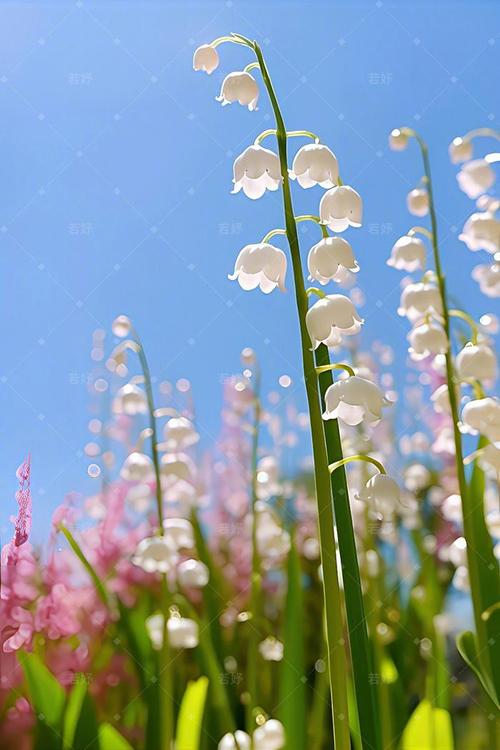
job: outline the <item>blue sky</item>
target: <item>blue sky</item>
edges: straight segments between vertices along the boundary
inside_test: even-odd
[[[251,345],[259,352],[267,388],[273,387],[281,374],[288,373],[297,383],[295,399],[303,405],[293,295],[245,293],[227,279],[239,249],[282,223],[280,195],[267,193],[258,203],[230,194],[232,159],[273,123],[263,91],[258,112],[251,113],[235,105],[223,109],[215,100],[223,75],[252,61],[248,51],[231,45],[220,47],[221,67],[210,77],[192,72],[191,59],[196,45],[233,30],[261,41],[289,129],[306,128],[317,133],[338,155],[343,180],[354,185],[365,199],[364,228],[348,233],[362,269],[358,280],[365,294],[365,340],[382,339],[396,349],[395,377],[402,385],[406,363],[406,326],[396,315],[400,276],[384,264],[393,243],[411,225],[404,198],[422,175],[416,147],[402,154],[389,153],[386,133],[402,123],[418,128],[429,142],[436,186],[443,256],[453,294],[475,315],[493,309],[470,278],[470,269],[479,261],[457,240],[458,231],[474,206],[458,189],[446,148],[452,137],[477,126],[498,126],[499,5],[490,3],[354,2],[235,2],[73,2],[3,3],[0,12],[0,73],[2,174],[0,219],[3,343],[0,389],[4,429],[0,464],[2,537],[11,533],[7,518],[14,510],[15,470],[28,450],[32,453],[35,528],[46,529],[48,514],[70,490],[92,491],[82,447],[88,441],[90,352],[94,329],[108,329],[116,314],[127,312],[141,332],[154,375],[161,381],[187,377],[192,381],[200,428],[207,444],[218,429],[222,378],[238,368],[241,348]],[[316,212],[322,189],[295,191],[297,212]],[[302,228],[303,252],[318,239],[313,228]]]

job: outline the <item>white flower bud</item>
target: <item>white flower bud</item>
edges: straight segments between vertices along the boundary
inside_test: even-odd
[[[393,129],[389,136],[389,146],[392,150],[397,151],[401,151],[407,148],[409,138],[408,134],[403,131],[399,129]]]
[[[113,412],[119,414],[126,414],[132,416],[147,413],[148,407],[146,395],[143,390],[134,384],[128,383],[119,389],[113,401]]]
[[[478,212],[471,215],[467,220],[464,226],[463,231],[458,238],[463,241],[471,251],[485,250],[493,255],[500,250],[500,222],[493,213],[487,212]]]
[[[278,662],[283,659],[284,649],[283,643],[271,636],[269,636],[259,644],[258,649],[263,659],[267,661],[273,661]]]
[[[112,322],[112,331],[114,335],[118,337],[123,338],[129,335],[131,328],[131,322],[129,318],[125,315],[120,315]]]
[[[475,266],[472,272],[473,279],[478,282],[482,293],[491,298],[496,298],[500,297],[500,263],[495,262],[491,265],[482,264]]]
[[[320,219],[322,224],[326,224],[332,231],[340,232],[346,230],[349,226],[356,227],[360,227],[362,220],[362,201],[361,197],[354,189],[349,186],[339,186],[331,189],[326,192],[321,199],[319,209]]]
[[[497,360],[494,352],[486,343],[480,343],[475,345],[469,342],[463,348],[457,355],[456,360],[456,368],[458,376],[462,379],[495,380],[497,375]]]
[[[166,446],[168,450],[176,450],[188,447],[197,443],[199,439],[199,435],[196,431],[191,421],[185,417],[173,417],[168,420],[164,428],[164,435]]]
[[[255,730],[253,734],[253,746],[254,750],[281,750],[285,745],[285,733],[284,728],[281,722],[275,719],[269,719]]]
[[[222,84],[220,95],[215,99],[221,102],[223,106],[238,101],[242,106],[247,106],[250,111],[257,109],[257,103],[259,96],[259,91],[257,83],[253,76],[249,73],[244,71],[233,72],[226,76]]]
[[[356,496],[357,499],[373,505],[375,509],[379,509],[384,513],[389,513],[394,511],[400,504],[400,488],[396,481],[391,477],[385,474],[378,473],[371,477],[367,482],[365,486]]]
[[[312,143],[314,144],[308,144],[299,149],[293,160],[292,168],[289,173],[291,179],[296,179],[301,187],[305,188],[309,188],[318,184],[322,187],[328,189],[334,187],[338,181],[338,165],[337,158],[326,145]]]
[[[272,151],[259,145],[251,145],[236,158],[233,167],[233,179],[234,187],[231,193],[236,194],[242,189],[246,196],[254,200],[262,197],[266,190],[277,191],[282,181],[280,163],[278,155]]]
[[[342,272],[346,270],[355,273],[359,271],[359,267],[355,259],[351,245],[341,237],[328,237],[321,240],[311,248],[308,257],[309,280],[314,280],[323,285],[327,284],[330,280],[340,281],[342,277]]]
[[[180,548],[190,549],[194,547],[194,534],[192,525],[187,519],[179,518],[167,518],[163,523],[165,537],[173,544],[176,549],[182,549]]]
[[[148,456],[140,452],[135,451],[128,455],[123,464],[119,475],[126,481],[134,481],[145,482],[153,480],[155,477],[153,462]]]
[[[427,190],[421,188],[417,188],[410,191],[407,196],[407,207],[409,212],[413,215],[422,217],[428,214],[429,210],[429,198]]]
[[[485,437],[493,443],[500,442],[500,399],[496,397],[487,397],[470,401],[463,407],[462,416],[463,431],[475,434],[479,433]]]
[[[179,564],[177,571],[178,582],[184,587],[191,588],[202,588],[207,585],[209,578],[209,571],[206,565],[201,561],[194,559],[188,559]]]
[[[379,422],[382,417],[382,407],[390,403],[376,384],[358,376],[351,376],[345,379],[337,381],[330,385],[325,394],[325,411],[323,415],[323,420],[339,418],[347,424],[354,426],[359,424],[363,421],[373,425]]]
[[[410,344],[409,352],[412,359],[416,360],[423,359],[431,355],[445,354],[448,350],[448,342],[445,332],[442,327],[435,324],[428,324],[427,323],[414,327],[407,337]]]
[[[268,243],[249,244],[240,251],[235,264],[234,273],[227,277],[231,280],[237,280],[243,290],[252,290],[258,287],[266,294],[271,293],[277,286],[281,291],[285,291],[285,279],[287,267],[287,259],[283,251]]]
[[[404,270],[410,273],[418,269],[424,269],[426,260],[426,250],[423,242],[419,237],[405,235],[397,240],[392,249],[390,257],[386,264],[399,270]]]
[[[210,74],[219,66],[219,56],[216,48],[206,44],[203,44],[196,49],[193,56],[193,69],[196,71],[203,71]]]
[[[154,650],[160,651],[163,645],[164,625],[164,618],[163,614],[160,613],[149,616],[145,621],[146,629]]]
[[[475,199],[490,189],[495,181],[495,175],[494,171],[488,162],[483,159],[479,159],[470,161],[463,165],[460,171],[457,175],[457,180],[460,188],[470,199]]]
[[[398,315],[405,316],[412,322],[429,313],[434,313],[441,314],[442,310],[442,306],[441,299],[438,287],[434,283],[419,282],[409,284],[404,288],[401,295],[400,306],[398,309]]]
[[[236,730],[235,734],[228,733],[223,736],[218,745],[218,750],[250,750],[251,746],[251,739],[248,734],[241,730]]]
[[[316,349],[321,342],[329,346],[340,344],[343,335],[353,335],[359,332],[363,321],[358,314],[351,300],[343,295],[329,295],[319,300],[309,309],[306,315],[306,324],[313,348]]]
[[[192,619],[174,616],[169,618],[167,621],[168,640],[171,647],[177,649],[188,649],[195,648],[199,642],[199,628],[197,622]]]
[[[473,146],[470,140],[459,137],[455,137],[450,144],[448,149],[451,162],[454,164],[462,163],[471,159],[473,154]]]
[[[176,545],[173,540],[165,536],[154,536],[143,539],[138,545],[132,557],[132,563],[149,573],[168,573],[176,565],[178,557]]]

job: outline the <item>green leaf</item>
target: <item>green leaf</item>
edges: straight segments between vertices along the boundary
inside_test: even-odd
[[[98,728],[94,705],[88,693],[88,688],[84,675],[77,675],[78,679],[68,699],[64,719],[63,745],[65,750],[99,750]]]
[[[128,743],[128,741],[108,723],[104,723],[99,726],[99,736],[100,750],[133,750],[132,746]]]
[[[62,721],[65,703],[65,694],[64,690],[58,681],[47,668],[35,653],[20,653],[19,657],[28,685],[28,690],[31,702],[37,715],[54,730],[60,732],[62,727]]]
[[[445,709],[433,707],[429,701],[423,700],[419,704],[411,716],[404,730],[401,745],[401,750],[454,750],[454,744],[451,719],[450,714]]]
[[[280,706],[281,719],[284,726],[287,740],[287,750],[302,750],[307,746],[306,737],[306,717],[305,712],[306,706],[304,654],[304,642],[303,638],[304,628],[303,617],[304,619],[300,560],[293,540],[288,558],[288,585],[285,609],[284,624],[284,657],[281,663]]]
[[[483,688],[493,702],[499,707],[496,698],[496,693],[488,674],[483,673],[477,650],[475,634],[470,631],[465,631],[457,636],[456,643],[458,651],[471,670],[476,674]]]
[[[202,676],[195,682],[189,682],[183,697],[178,717],[176,743],[176,750],[198,750],[199,748],[204,709],[209,681],[207,677]]]
[[[105,606],[108,606],[108,595],[104,585],[93,567],[86,557],[80,546],[68,528],[63,524],[59,524],[57,528],[61,531],[67,540],[71,548],[82,564],[87,571],[93,582],[98,594]]]

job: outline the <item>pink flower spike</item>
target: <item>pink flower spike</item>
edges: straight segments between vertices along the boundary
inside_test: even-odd
[[[31,464],[31,457],[29,453],[27,457],[15,472],[19,482],[19,488],[16,493],[16,498],[18,505],[18,514],[15,522],[14,545],[18,548],[25,543],[28,539],[31,528],[31,522],[32,508],[30,484]]]

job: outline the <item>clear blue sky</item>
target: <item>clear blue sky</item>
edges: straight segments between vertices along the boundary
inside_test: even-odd
[[[362,270],[358,278],[368,300],[363,309],[367,339],[382,338],[398,352],[394,371],[401,384],[405,365],[407,328],[396,316],[400,276],[384,264],[393,241],[411,226],[404,197],[422,174],[415,147],[400,155],[387,151],[387,133],[400,123],[416,126],[429,142],[436,184],[443,252],[450,287],[474,315],[494,308],[478,292],[468,273],[478,260],[455,236],[474,206],[456,187],[455,168],[448,163],[447,146],[452,137],[474,127],[499,124],[498,91],[500,8],[497,2],[239,2],[84,2],[3,3],[0,9],[1,190],[0,221],[3,339],[0,389],[3,427],[0,473],[2,500],[1,535],[10,534],[7,516],[14,511],[15,469],[28,451],[32,451],[35,526],[45,529],[48,514],[69,490],[92,490],[81,451],[87,439],[90,397],[85,382],[91,368],[89,353],[94,329],[108,329],[116,313],[129,313],[143,337],[154,374],[161,380],[189,377],[193,384],[200,426],[207,442],[218,429],[222,377],[238,368],[242,346],[258,349],[269,388],[284,371],[296,379],[299,361],[293,295],[245,293],[226,279],[239,249],[282,223],[280,196],[268,194],[256,203],[230,194],[232,159],[271,123],[269,105],[263,94],[256,114],[234,105],[223,109],[215,100],[223,75],[250,62],[249,51],[231,46],[220,47],[222,65],[211,77],[191,71],[194,46],[233,30],[261,40],[289,128],[313,129],[334,149],[340,161],[342,178],[356,187],[365,200],[365,227],[349,233]],[[296,191],[298,212],[316,212],[321,190]],[[318,238],[311,228],[303,237],[303,252]]]

